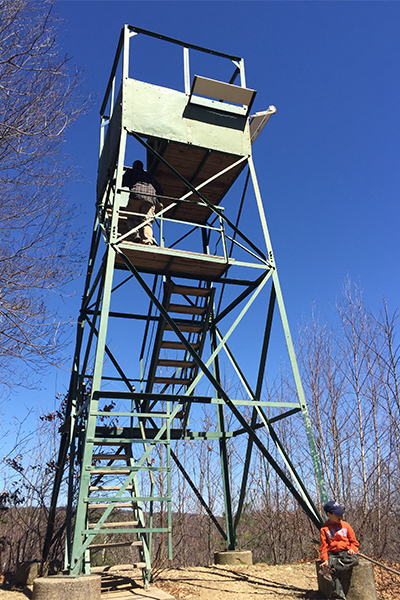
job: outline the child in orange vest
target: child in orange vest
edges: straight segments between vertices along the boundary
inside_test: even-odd
[[[341,519],[345,511],[339,504],[334,501],[330,501],[323,506],[328,518],[321,529],[320,536],[321,571],[325,579],[329,580],[332,584],[332,592],[330,598],[338,598],[342,600],[346,599],[340,579],[341,573],[359,564],[359,557],[357,556],[359,545],[352,527],[346,522]]]

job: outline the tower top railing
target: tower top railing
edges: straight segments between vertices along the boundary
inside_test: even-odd
[[[108,120],[111,116],[115,99],[116,76],[119,64],[122,56],[122,78],[129,77],[129,42],[132,37],[140,34],[179,46],[183,47],[183,63],[184,91],[189,98],[193,92],[190,74],[190,70],[189,51],[192,50],[232,61],[235,67],[234,72],[226,84],[232,86],[239,75],[240,85],[235,87],[246,88],[246,84],[244,64],[244,59],[235,55],[228,54],[183,41],[138,27],[130,25],[125,25],[122,29],[106,90],[100,111],[101,117]],[[109,115],[105,114],[110,101],[110,106]]]

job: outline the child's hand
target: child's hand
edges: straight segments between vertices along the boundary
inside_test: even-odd
[[[353,549],[349,549],[347,553],[351,555],[355,554],[355,551]]]
[[[329,561],[328,560],[324,560],[326,561],[321,562],[320,567],[328,566],[329,565]]]

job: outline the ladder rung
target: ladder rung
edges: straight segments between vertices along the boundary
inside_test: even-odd
[[[128,475],[132,471],[136,469],[133,467],[131,468],[127,467],[125,468],[116,468],[114,469],[108,468],[101,469],[103,468],[94,468],[90,469],[91,473],[94,475]]]
[[[157,412],[151,412],[147,413],[139,411],[134,411],[136,412],[131,411],[127,412],[117,411],[113,411],[111,414],[114,417],[121,417],[144,418],[163,418],[167,417],[167,413]],[[95,411],[90,411],[90,416],[98,416],[102,417],[105,416],[109,417],[110,413],[103,411]],[[120,444],[114,444],[117,445],[122,445]],[[125,456],[124,454],[120,456]]]
[[[150,443],[154,441],[154,436],[150,435],[148,431],[146,434],[146,438],[143,438],[141,432],[139,428],[134,428],[133,433],[134,433],[134,437],[124,439],[127,443],[131,444],[133,443],[137,444]],[[117,445],[119,442],[115,442],[111,439],[104,438],[97,442],[103,445]],[[157,443],[162,444],[167,443],[165,438],[157,440]],[[166,418],[169,418],[170,415],[166,415]]]
[[[170,304],[168,308],[168,312],[180,313],[185,314],[202,315],[206,312],[207,308],[205,307],[194,306],[188,305]]]
[[[87,438],[90,442],[96,445],[110,445],[119,447],[124,446],[128,443],[130,443],[125,441],[125,438],[120,438],[116,435],[115,437],[109,437],[106,442],[105,440],[104,442],[104,438]]]
[[[112,503],[113,504],[113,508],[129,508],[129,506],[127,506],[128,502],[132,504],[132,503],[136,504],[136,502],[133,497],[131,500],[127,499],[127,502]],[[88,507],[90,509],[102,509],[107,508],[109,507],[111,503],[110,502],[106,503],[97,503],[89,504]]]
[[[144,544],[140,541],[134,541],[132,542],[117,542],[98,544],[90,544],[89,547],[90,550],[103,548],[108,547],[140,547]]]
[[[91,491],[118,491],[120,490],[122,486],[90,486],[89,489]],[[133,486],[128,486],[125,488],[127,492],[133,490]]]
[[[119,527],[124,528],[137,527],[139,522],[137,521],[127,521],[125,522],[109,522],[103,523],[100,527],[100,529],[104,528],[111,529],[109,528]],[[95,523],[90,523],[88,526],[89,529],[93,529],[96,528],[97,524]]]
[[[200,333],[203,329],[203,324],[192,324],[175,322],[181,332]],[[172,327],[168,324],[165,326],[165,330],[172,331]]]
[[[115,454],[93,454],[92,457],[93,460],[129,460],[129,457],[125,455]]]
[[[84,499],[84,502],[90,503],[92,504],[88,504],[88,508],[93,509],[102,508],[100,509],[108,508],[111,504],[113,508],[124,508],[128,510],[133,506],[137,506],[138,502],[171,502],[171,496],[146,496],[124,497],[118,498],[119,502],[112,502],[114,497],[109,498],[105,497],[101,498],[92,496],[94,497],[88,497]],[[167,471],[167,467],[162,470]]]
[[[143,465],[139,466],[135,466],[123,468],[111,468],[113,467],[105,468],[101,468],[93,466],[89,468],[91,476],[106,475],[127,475],[133,472],[144,471],[160,471],[167,470],[167,467],[150,467],[147,465]],[[147,440],[148,443],[164,443],[166,440],[156,440],[158,441],[151,440]],[[139,440],[141,444],[144,440]]]
[[[192,381],[192,379],[175,378],[161,377],[155,377],[154,380],[155,383],[163,383],[173,385],[189,385]]]
[[[185,368],[189,368],[193,367],[195,363],[192,361],[179,360],[169,359],[159,359],[157,365],[160,366],[178,367]]]
[[[130,442],[127,441],[126,438],[118,438],[118,436],[114,436],[116,437],[103,438],[105,437],[93,438],[87,438],[88,442],[98,445],[120,446]]]
[[[161,343],[161,348],[167,348],[171,350],[186,350],[185,346],[180,342],[171,342],[168,340],[163,340]],[[194,350],[198,350],[196,349],[200,348],[200,344],[195,343],[197,344],[190,344],[193,349]]]
[[[209,294],[210,290],[207,288],[192,287],[188,286],[175,285],[173,288],[171,293],[193,296],[206,296]]]

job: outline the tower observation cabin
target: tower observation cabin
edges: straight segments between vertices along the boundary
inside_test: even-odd
[[[282,419],[300,419],[310,463],[316,475],[318,500],[326,500],[324,485],[290,333],[251,148],[276,110],[273,106],[262,112],[251,112],[257,91],[247,86],[243,59],[127,25],[123,27],[101,110],[100,139],[95,219],[86,279],[78,325],[72,372],[43,558],[47,561],[60,537],[55,528],[57,503],[65,480],[68,488],[65,527],[65,569],[72,575],[90,573],[98,553],[114,553],[116,560],[141,568],[145,585],[150,581],[154,546],[166,540],[168,559],[174,559],[173,516],[176,511],[177,482],[183,482],[196,500],[198,510],[208,515],[225,549],[236,550],[236,533],[245,502],[250,466],[254,453],[260,453],[316,526],[321,525],[321,517],[274,427]],[[284,340],[293,377],[293,395],[283,401],[267,394],[267,377],[273,339],[277,334]],[[200,459],[204,448],[218,459],[220,474],[213,502],[201,481]],[[232,443],[240,459],[232,458]]]

